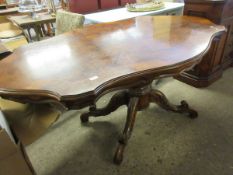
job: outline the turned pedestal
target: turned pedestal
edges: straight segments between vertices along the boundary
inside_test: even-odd
[[[151,83],[145,86],[132,89],[119,92],[114,95],[109,102],[105,108],[97,109],[95,105],[89,108],[89,112],[82,114],[80,118],[83,123],[88,122],[90,116],[98,117],[100,116],[107,115],[114,111],[119,107],[123,105],[126,105],[128,109],[127,114],[125,125],[123,132],[120,136],[118,142],[118,146],[115,153],[114,159],[114,163],[119,164],[122,162],[124,149],[131,135],[136,117],[137,112],[147,108],[150,103],[155,103],[161,107],[167,110],[180,113],[187,113],[190,118],[195,118],[199,115],[195,110],[191,109],[185,101],[181,101],[181,105],[174,105],[170,103],[166,97],[161,91],[151,88]]]

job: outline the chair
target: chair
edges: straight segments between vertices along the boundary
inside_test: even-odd
[[[43,135],[47,130],[59,117],[61,113],[53,104],[23,104],[0,98],[0,112],[2,109],[2,112],[5,116],[11,127],[15,135],[21,142],[24,146],[31,144],[33,142]]]
[[[0,59],[4,58],[17,48],[23,45],[28,44],[28,42],[24,32],[21,28],[16,26],[12,23],[8,21],[7,22],[1,23],[0,24],[0,40],[1,38],[0,45]]]
[[[3,23],[9,22],[9,21],[6,16],[0,16],[0,24]]]
[[[85,18],[83,15],[75,13],[69,12],[62,10],[58,10],[56,16],[56,26],[55,35],[58,35],[67,32],[76,28],[79,28],[83,26]]]

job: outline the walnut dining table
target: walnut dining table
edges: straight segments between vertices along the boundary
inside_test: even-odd
[[[197,112],[189,107],[186,101],[181,101],[181,105],[175,105],[171,104],[163,93],[157,89],[152,88],[151,84],[155,79],[177,75],[182,71],[190,68],[199,62],[208,49],[212,48],[212,43],[216,46],[221,36],[225,31],[225,27],[216,25],[204,18],[181,16],[144,16],[131,19],[109,23],[105,23],[87,26],[50,39],[27,45],[15,50],[15,52],[0,62],[0,97],[24,103],[53,103],[68,109],[80,109],[86,107],[90,107],[88,112],[81,114],[81,122],[88,122],[89,116],[100,116],[109,114],[117,109],[120,105],[126,105],[128,110],[124,130],[120,137],[113,161],[118,164],[122,163],[124,149],[131,135],[137,111],[140,111],[147,108],[150,103],[155,103],[167,110],[180,113],[186,113],[189,117],[193,118],[197,117]],[[110,92],[116,92],[104,108],[97,108],[96,103],[101,96]]]

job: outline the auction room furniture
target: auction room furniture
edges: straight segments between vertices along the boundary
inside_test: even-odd
[[[3,23],[9,22],[9,21],[6,16],[0,16],[0,24]]]
[[[159,10],[144,12],[130,12],[124,7],[116,9],[114,9],[106,11],[98,12],[87,14],[85,16],[85,23],[94,23],[111,22],[120,20],[127,19],[139,16],[152,15],[181,15],[183,14],[183,10],[184,4],[182,3],[177,3],[165,2],[165,8]]]
[[[126,20],[87,26],[52,38],[44,41],[28,45],[17,50],[5,59],[0,62],[0,96],[4,98],[20,102],[29,103],[53,103],[60,108],[73,109],[79,109],[90,106],[90,111],[81,115],[82,122],[87,122],[90,116],[97,116],[106,115],[114,111],[121,105],[127,105],[128,109],[125,126],[123,133],[119,140],[119,144],[116,151],[114,159],[115,163],[121,163],[123,156],[123,152],[132,131],[137,111],[142,110],[148,107],[150,103],[155,103],[167,110],[180,113],[186,113],[192,118],[197,117],[197,112],[190,108],[185,101],[181,101],[181,105],[172,105],[161,91],[151,88],[151,83],[156,79],[175,75],[199,62],[211,46],[212,40],[216,46],[218,40],[225,31],[225,27],[214,24],[206,19],[194,17],[178,16],[146,16]],[[96,101],[103,95],[112,91],[116,92],[106,107],[102,109],[96,109]]]
[[[23,32],[20,28],[15,25],[14,25],[10,22],[3,22],[5,23],[0,23],[0,39],[5,38],[9,38],[18,36],[22,34]]]
[[[135,0],[89,0],[84,2],[86,3],[83,3],[83,0],[69,0],[69,10],[76,13],[80,13],[82,14],[89,13],[106,10],[109,9],[118,8],[122,6],[125,6],[126,3],[134,3],[137,1]]]
[[[28,43],[27,40],[24,35],[23,30],[18,27],[14,25],[10,22],[9,21],[7,22],[0,23],[0,48],[2,47],[1,51],[0,52],[0,59],[5,58],[5,56],[9,54],[17,48]],[[3,49],[4,48],[6,49]]]
[[[18,7],[11,7],[13,8],[0,9],[0,13],[1,17],[3,15],[9,15],[13,14],[18,13]]]
[[[55,35],[61,34],[72,30],[76,28],[84,27],[83,26],[85,18],[83,15],[75,13],[69,12],[62,10],[58,10],[56,16],[56,26]]]
[[[27,45],[28,43],[28,42],[25,36],[23,35],[21,35],[19,36],[6,39],[0,39],[1,40],[0,43],[1,43],[11,52],[12,52],[16,49],[24,45]]]
[[[46,12],[42,12],[44,13],[38,13],[38,19],[33,19],[29,16],[28,15],[14,16],[10,16],[9,18],[12,22],[16,24],[22,28],[27,30],[29,35],[29,40],[32,40],[31,36],[30,31],[31,28],[35,30],[37,40],[39,41],[42,36],[43,38],[44,33],[43,28],[41,26],[45,24],[49,24],[54,22],[56,21],[56,17],[54,16],[52,16]]]
[[[68,3],[68,7],[69,11],[77,13],[85,14],[90,13],[103,11],[120,8],[125,6],[128,3],[135,3],[139,1],[140,0],[88,0],[83,3],[83,0],[69,0]],[[168,1],[172,2],[172,0],[161,0],[164,1]]]
[[[181,73],[181,76],[177,77],[180,80],[196,87],[204,87],[209,85],[218,79],[222,76],[223,70],[233,65],[233,0],[185,0],[184,15],[197,16],[207,18],[216,24],[220,24],[225,26],[227,30],[226,34],[224,36],[220,42],[220,45],[213,44],[209,51],[200,63],[191,70]],[[213,41],[217,43],[220,41]]]

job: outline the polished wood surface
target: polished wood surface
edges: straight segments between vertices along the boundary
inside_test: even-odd
[[[221,26],[213,25],[209,20],[193,17],[183,17],[165,16],[163,17],[141,17],[134,19],[105,24],[92,25],[51,39],[28,45],[16,50],[12,55],[0,62],[0,71],[1,77],[0,81],[1,93],[7,94],[11,94],[15,91],[26,92],[33,92],[38,95],[42,93],[46,96],[59,100],[68,98],[70,96],[97,92],[104,86],[114,88],[113,78],[116,84],[120,84],[120,81],[125,80],[129,77],[141,78],[143,74],[149,73],[154,77],[165,74],[178,73],[184,64],[191,65],[204,54],[208,48],[213,37],[225,29]]]
[[[218,38],[225,32],[225,27],[215,25],[206,19],[194,17],[174,17],[176,16],[151,17],[147,16],[118,22],[93,25],[58,36],[51,39],[29,45],[18,49],[10,56],[0,62],[0,96],[9,99],[22,102],[47,103],[53,103],[60,108],[77,109],[84,107],[90,106],[89,111],[81,115],[81,122],[87,122],[90,116],[96,117],[109,114],[122,105],[127,105],[127,113],[125,126],[118,142],[118,146],[115,153],[114,160],[115,164],[120,164],[123,159],[123,153],[132,132],[137,112],[147,108],[150,103],[154,103],[167,110],[180,113],[187,113],[190,118],[196,118],[198,114],[195,110],[191,109],[186,101],[181,101],[181,105],[175,105],[171,104],[163,93],[151,87],[153,80],[160,77],[177,75],[182,71],[189,68],[200,61],[211,46],[216,37]],[[104,94],[119,89],[123,90],[119,93],[117,92],[112,98],[105,108],[98,109],[95,102]]]
[[[177,77],[180,80],[196,87],[205,87],[217,80],[222,76],[223,70],[229,67],[233,64],[233,0],[185,0],[185,4],[184,13],[186,15],[203,17],[208,19],[217,24],[223,25],[227,28],[225,35],[216,42],[209,51],[199,64],[193,69],[182,73],[181,76]]]

